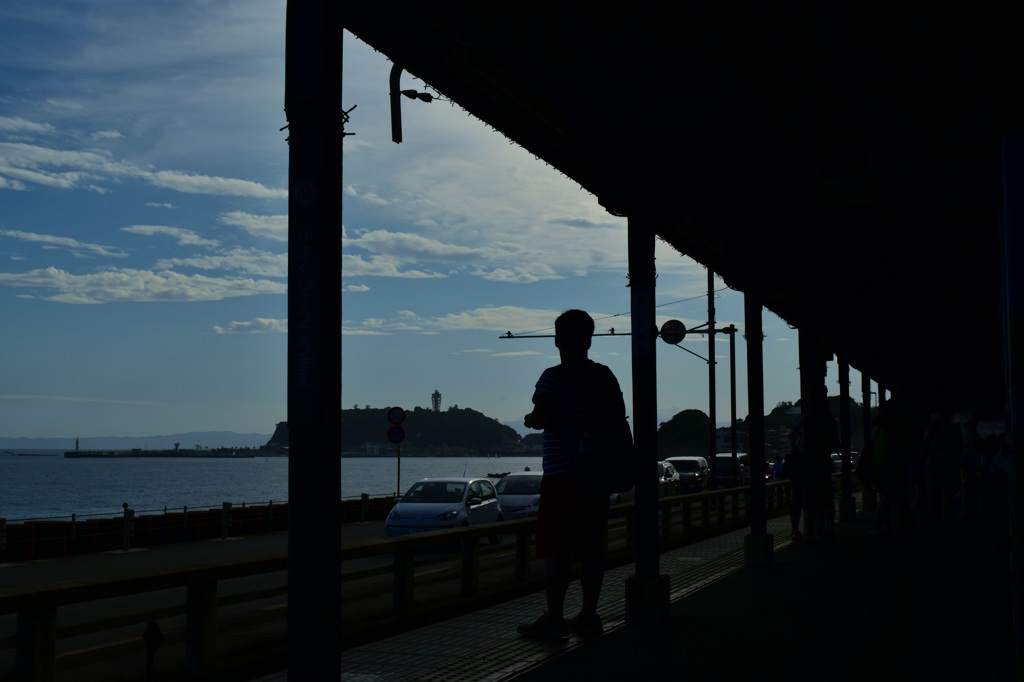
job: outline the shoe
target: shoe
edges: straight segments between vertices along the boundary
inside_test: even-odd
[[[550,618],[545,611],[537,620],[532,623],[517,625],[517,633],[525,637],[541,639],[558,639],[568,637],[569,633],[565,618]]]
[[[582,613],[566,620],[567,627],[570,632],[585,637],[596,636],[603,633],[603,624],[598,614],[586,615]]]

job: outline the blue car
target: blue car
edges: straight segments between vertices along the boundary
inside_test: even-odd
[[[387,517],[384,531],[389,538],[414,533],[503,521],[504,517],[493,483],[485,478],[462,478],[428,478],[416,482],[396,504]],[[501,533],[489,537],[492,544],[501,542]]]

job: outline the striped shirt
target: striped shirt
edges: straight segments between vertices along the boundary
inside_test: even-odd
[[[555,407],[553,423],[545,426],[543,436],[543,471],[545,475],[571,473],[589,422],[606,405],[617,400],[621,406],[621,391],[609,368],[587,359],[564,362],[560,365],[546,369],[536,383],[533,402],[551,401]]]

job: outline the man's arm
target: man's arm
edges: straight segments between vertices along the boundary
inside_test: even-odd
[[[534,399],[534,409],[524,417],[524,424],[527,428],[536,429],[543,429],[552,423],[555,411],[555,402],[550,396],[539,396]]]

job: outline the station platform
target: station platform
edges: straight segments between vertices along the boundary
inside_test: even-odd
[[[644,680],[673,675],[690,680],[860,680],[868,678],[1019,680],[1014,652],[1010,592],[1009,528],[1005,515],[956,522],[944,530],[930,529],[927,514],[917,515],[923,533],[903,543],[869,534],[873,515],[859,510],[854,518],[837,523],[833,542],[815,545],[791,542],[787,516],[768,521],[774,540],[772,562],[758,566],[745,566],[743,546],[747,531],[738,531],[661,554],[659,571],[671,579],[670,619],[653,627],[625,623],[625,581],[634,571],[632,564],[607,571],[600,612],[606,629],[603,635],[586,639],[574,636],[553,642],[525,639],[516,634],[516,624],[533,620],[545,609],[542,592],[342,652],[342,679],[346,682],[545,682],[549,680]],[[565,612],[572,615],[579,607],[578,582],[569,589]],[[284,672],[260,682],[288,680]]]

